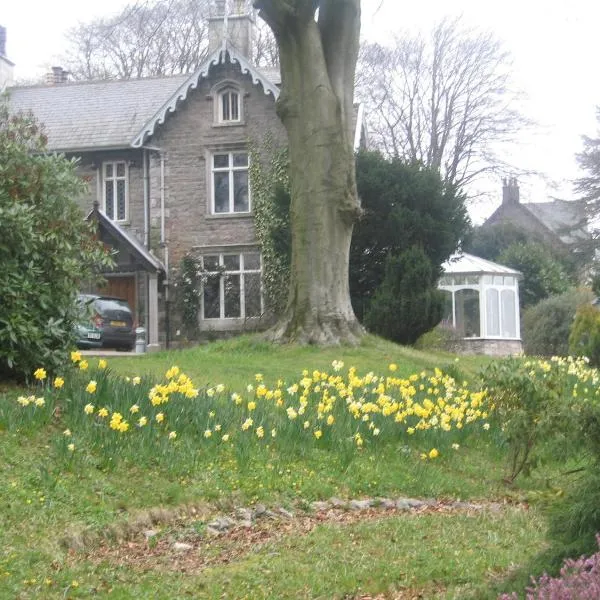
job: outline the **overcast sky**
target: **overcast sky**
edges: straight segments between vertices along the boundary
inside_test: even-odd
[[[524,201],[545,201],[552,195],[567,199],[574,198],[569,181],[579,175],[574,156],[581,148],[581,134],[597,134],[595,107],[600,104],[600,78],[598,74],[598,54],[597,28],[600,21],[600,2],[593,0],[504,0],[493,3],[480,0],[432,0],[421,2],[394,0],[363,0],[363,35],[368,39],[384,40],[397,31],[427,31],[444,16],[461,16],[465,25],[493,31],[513,57],[513,81],[524,94],[523,112],[540,125],[534,131],[523,135],[522,142],[510,153],[520,167],[545,173],[548,182],[535,177],[520,178],[521,196]],[[0,14],[0,25],[7,27],[7,56],[16,63],[15,78],[22,79],[40,76],[52,65],[56,65],[65,49],[63,34],[71,26],[98,16],[119,12],[128,0],[104,0],[100,3],[77,0],[4,0]],[[490,213],[500,201],[501,181],[493,180],[483,186],[492,191],[492,200],[474,211],[474,218],[478,220]]]

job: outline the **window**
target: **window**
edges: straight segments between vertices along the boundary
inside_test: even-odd
[[[238,91],[230,88],[226,88],[218,94],[218,122],[223,123],[240,122],[240,116],[241,112],[240,108],[240,95]]]
[[[261,261],[259,252],[246,252],[239,254],[224,254],[204,255],[203,260],[203,268],[205,273],[203,278],[202,301],[203,308],[202,313],[204,319],[225,319],[259,317],[262,312],[261,277]]]
[[[464,337],[480,337],[480,317],[479,292],[472,289],[461,289],[455,292],[455,308],[456,322],[455,326],[458,332]]]
[[[250,200],[248,182],[248,152],[229,152],[227,153],[217,153],[212,156],[212,213],[217,214],[246,213],[250,212]]]
[[[104,212],[108,218],[114,221],[126,221],[128,217],[128,193],[127,164],[123,161],[117,162],[107,162],[103,163],[103,204]]]

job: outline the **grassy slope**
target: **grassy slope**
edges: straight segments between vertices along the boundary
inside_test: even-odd
[[[293,379],[304,369],[330,369],[332,360],[343,360],[347,368],[353,364],[361,372],[374,371],[380,373],[385,371],[389,363],[397,363],[401,374],[406,375],[427,368],[442,367],[455,363],[455,356],[447,353],[429,353],[397,345],[372,336],[367,336],[359,347],[322,348],[311,346],[300,347],[290,346],[274,346],[253,336],[243,336],[223,342],[216,342],[187,350],[175,350],[133,357],[124,357],[110,364],[117,371],[124,374],[137,374],[161,373],[172,365],[177,365],[199,385],[214,384],[225,381],[231,389],[241,388],[253,381],[255,373],[263,373],[266,379],[274,380],[278,378]],[[466,374],[475,372],[480,366],[490,361],[484,357],[460,357],[458,365]]]
[[[106,562],[98,564],[66,554],[59,543],[68,531],[90,528],[99,533],[108,526],[129,521],[141,509],[159,506],[175,506],[184,502],[210,502],[214,513],[224,506],[256,502],[292,504],[299,499],[397,495],[500,499],[506,494],[499,482],[502,465],[493,444],[475,442],[461,449],[460,455],[425,464],[388,446],[376,454],[363,453],[347,467],[324,453],[312,452],[304,456],[282,456],[266,448],[241,467],[236,461],[208,455],[192,464],[140,464],[129,457],[110,469],[95,456],[82,454],[67,465],[59,461],[55,440],[62,430],[60,420],[37,432],[0,431],[0,455],[4,457],[0,489],[3,523],[0,533],[0,598],[85,597],[113,590],[113,597],[209,597],[288,598],[338,597],[360,590],[371,593],[385,592],[389,588],[422,590],[424,597],[461,597],[513,563],[522,563],[540,547],[543,528],[535,512],[508,511],[501,515],[396,517],[348,526],[323,525],[307,535],[283,537],[224,566],[186,575],[162,570],[138,571]],[[359,349],[275,348],[248,337],[185,351],[110,360],[110,368],[127,375],[161,373],[175,363],[199,384],[225,382],[234,389],[243,387],[259,371],[268,379],[294,379],[303,368],[328,368],[334,358],[360,369],[383,372],[389,362],[396,362],[403,374],[456,363],[451,355],[431,355],[369,338]],[[480,359],[460,359],[459,368],[467,375],[475,371]]]

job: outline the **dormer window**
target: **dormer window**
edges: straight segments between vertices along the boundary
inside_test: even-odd
[[[242,122],[243,107],[242,104],[242,93],[236,85],[228,83],[222,84],[213,92],[213,96],[215,104],[215,122],[219,124],[238,124]]]

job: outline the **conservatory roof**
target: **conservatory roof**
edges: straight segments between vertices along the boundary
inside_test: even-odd
[[[442,266],[442,268],[445,274],[467,274],[480,275],[484,274],[501,275],[513,275],[518,277],[522,275],[519,271],[510,268],[481,258],[476,256],[465,253],[453,254]]]

